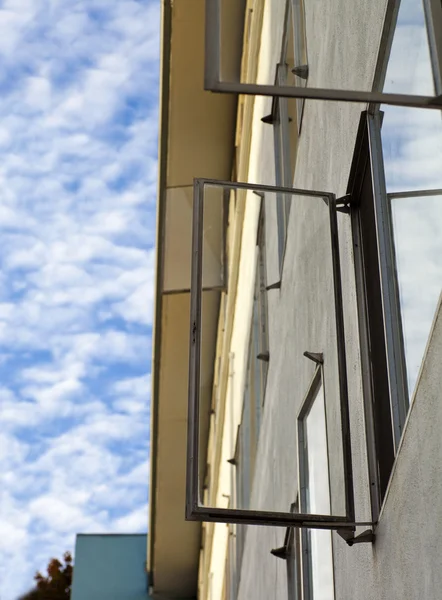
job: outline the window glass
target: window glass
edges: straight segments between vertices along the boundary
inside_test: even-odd
[[[293,118],[289,113],[289,105],[291,109],[295,104],[289,102],[287,98],[275,98],[275,113],[273,117],[274,144],[275,162],[275,182],[276,186],[287,187],[292,187],[294,174],[294,163],[297,133],[293,131]],[[279,259],[280,271],[282,268],[291,202],[290,201],[290,195],[278,192],[277,197],[278,255]],[[284,84],[287,80],[287,64],[280,64],[277,68],[277,80],[280,84]]]
[[[260,310],[260,297],[261,295],[259,287],[260,279],[258,276],[256,280],[254,300],[252,329],[251,334],[252,338],[251,345],[254,360],[251,365],[251,371],[250,375],[252,380],[253,388],[254,405],[255,415],[254,431],[255,437],[255,445],[257,444],[258,436],[261,423],[261,416],[264,392],[263,383],[263,371],[267,370],[268,362],[257,357],[262,357],[267,350],[267,345],[263,345],[260,328],[260,321],[261,317]]]
[[[408,387],[411,393],[415,386],[435,312],[442,289],[442,190],[439,194],[408,197],[395,196],[391,197],[398,280],[400,297],[408,381]]]
[[[301,512],[324,514],[331,514],[327,440],[324,395],[322,381],[317,387],[309,410],[300,424],[300,458],[302,462],[301,475]],[[306,600],[331,600],[334,596],[333,561],[332,556],[332,540],[330,531],[305,529],[302,533],[304,565],[303,581]]]
[[[287,558],[287,572],[288,594],[288,600],[301,600],[300,585],[300,567],[299,544],[299,530],[295,528],[292,528],[290,534],[289,550]]]
[[[442,213],[442,204],[440,196],[393,199],[391,205],[393,221],[395,251],[409,394],[412,396],[442,285],[441,271],[442,261],[440,248]],[[442,120],[440,112],[401,107],[385,106],[382,128],[382,138],[387,192],[391,193],[442,188]],[[440,81],[439,65],[434,48],[430,49],[423,0],[402,0],[401,4],[385,81],[384,91],[401,93],[434,95],[435,91],[435,82]],[[427,20],[431,21],[431,14],[436,5],[430,0],[424,0],[427,7]]]
[[[236,552],[236,544],[235,525],[229,524],[228,527],[229,532],[228,537],[227,555],[226,562],[226,570],[224,588],[225,600],[235,600],[237,591],[237,577]]]
[[[301,600],[302,596],[301,585],[301,569],[300,546],[300,529],[293,527],[289,529],[288,545],[287,548],[288,552],[286,558],[287,570],[288,600]],[[295,513],[299,512],[298,501],[292,503],[291,512]]]
[[[236,468],[236,485],[237,495],[236,508],[249,509],[261,419],[268,365],[268,343],[265,263],[264,206],[262,206],[259,218],[256,252],[255,282],[248,362],[241,421],[238,433]],[[242,525],[237,525],[237,546],[238,568],[240,568],[245,538],[246,527]]]
[[[249,501],[248,496],[250,460],[250,449],[248,443],[249,422],[244,420],[244,409],[243,411],[242,422],[238,429],[237,451],[236,460],[236,507],[241,509],[248,508]],[[245,539],[246,525],[235,525],[236,535],[236,569],[238,574],[240,573]],[[246,394],[245,401],[248,399]],[[244,434],[244,428],[246,431]]]
[[[305,21],[304,0],[289,0],[290,6],[292,31],[293,61],[293,65],[291,68],[293,75],[293,83],[298,87],[304,87],[307,85],[308,73],[307,49],[306,38]],[[296,100],[296,115],[298,131],[300,132],[305,99],[300,98]]]

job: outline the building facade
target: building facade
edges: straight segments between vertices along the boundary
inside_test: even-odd
[[[147,538],[146,534],[78,534],[76,539],[75,558],[75,566],[71,594],[72,600],[149,600],[148,588],[149,588],[146,570],[146,558]]]
[[[148,566],[153,597],[217,600],[285,598],[297,600],[437,598],[441,591],[442,487],[442,314],[440,299],[442,287],[442,43],[442,6],[439,0],[339,0],[329,4],[314,0],[249,0],[221,3],[219,49],[223,75],[240,83],[439,97],[439,108],[355,102],[305,99],[272,93],[235,95],[204,91],[203,74],[214,40],[203,40],[210,23],[201,0],[174,0],[163,5],[157,279],[153,384],[152,463]]]

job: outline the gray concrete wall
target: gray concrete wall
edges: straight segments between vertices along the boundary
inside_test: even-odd
[[[291,210],[281,289],[268,293],[270,345],[270,358],[265,405],[252,498],[252,508],[288,511],[298,492],[296,418],[314,372],[314,364],[301,356],[305,350],[324,353],[325,392],[330,456],[331,498],[333,513],[340,513],[343,502],[343,473],[341,461],[336,344],[329,241],[325,206],[302,200],[298,210]],[[337,534],[332,534],[336,600],[373,599],[438,598],[442,587],[442,572],[437,540],[442,538],[441,501],[437,498],[442,486],[441,469],[442,449],[439,432],[442,424],[440,355],[442,351],[442,316],[439,316],[413,405],[380,521],[375,545],[360,545],[349,548]],[[335,2],[306,2],[309,59],[317,85],[331,85],[338,80],[343,87],[369,89],[373,80],[385,6],[385,1],[365,2],[339,0]],[[329,191],[339,196],[345,193],[360,115],[366,106],[334,103],[306,102],[293,187]],[[370,521],[371,515],[353,257],[350,222],[348,215],[339,215],[339,227],[352,443],[353,470],[357,521]],[[286,564],[270,555],[270,550],[283,544],[284,528],[248,527],[238,599],[287,598]],[[253,153],[259,156],[256,167],[257,183],[274,182],[273,134],[270,126],[263,125]],[[266,203],[268,264],[268,284],[278,279],[275,257],[275,216],[274,199],[268,198]],[[271,101],[257,98],[255,110],[268,115]],[[278,39],[275,21],[266,27]],[[275,20],[282,11],[274,9]]]

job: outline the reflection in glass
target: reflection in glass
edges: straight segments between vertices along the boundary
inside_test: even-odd
[[[323,386],[321,382],[317,390],[309,411],[304,418],[301,433],[300,445],[301,459],[303,463],[301,487],[302,491],[302,511],[319,514],[331,514],[329,483],[328,453],[327,444],[326,422]],[[304,573],[304,584],[308,592],[308,600],[331,600],[334,596],[333,564],[332,553],[332,540],[330,531],[314,530],[303,530],[303,556],[307,563]]]
[[[398,198],[392,201],[392,210],[397,268],[409,393],[413,392],[441,288],[442,253],[441,249],[442,197]],[[382,126],[382,137],[387,193],[401,192],[413,190],[429,190],[442,188],[442,120],[440,112],[409,108],[386,106]],[[402,0],[401,4],[385,81],[384,91],[391,92],[433,95],[435,91],[435,82],[440,76],[435,70],[437,66],[431,58],[422,0]]]
[[[391,199],[398,279],[399,287],[409,390],[413,391],[424,353],[434,315],[442,288],[442,192],[431,196],[395,197]]]

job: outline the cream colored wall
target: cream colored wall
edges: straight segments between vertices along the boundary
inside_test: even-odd
[[[255,278],[255,251],[260,205],[258,197],[251,192],[247,192],[245,202],[245,216],[236,217],[241,225],[241,250],[239,258],[239,272],[235,303],[233,309],[233,326],[228,351],[231,356],[231,372],[225,393],[226,402],[222,440],[222,449],[219,461],[216,501],[212,503],[218,507],[226,507],[228,503],[227,497],[231,497],[232,471],[234,467],[227,461],[233,457],[235,452],[237,430],[240,423],[243,402]],[[251,106],[250,143],[247,139],[247,130],[241,129],[243,137],[242,141],[248,151],[247,161],[238,179],[257,183],[274,184],[274,164],[272,128],[262,123],[261,118],[270,112],[271,100],[257,96]],[[228,540],[228,526],[224,524],[206,524],[206,531],[213,530],[210,545],[211,560],[203,577],[207,584],[202,587],[202,600],[222,600]],[[261,49],[257,64],[258,78],[268,79],[273,65],[278,61],[276,48],[280,46],[280,40],[276,44],[274,34],[265,28],[260,41]],[[267,252],[272,258],[273,272],[268,273],[269,281],[278,278],[279,274],[277,262],[276,231],[276,206],[274,212],[266,212],[267,233],[273,229],[274,235],[269,236],[272,241]],[[270,9],[279,15],[280,26],[277,36],[281,41],[285,1],[278,0],[272,3],[266,2],[264,6],[264,23],[269,22],[269,13]]]

